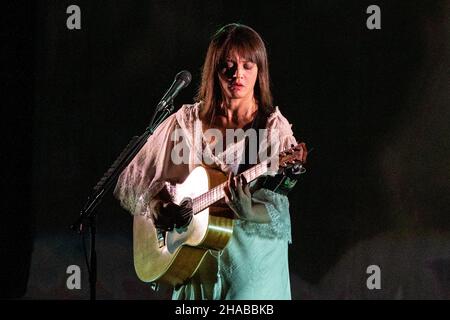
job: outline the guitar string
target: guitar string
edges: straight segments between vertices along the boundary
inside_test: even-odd
[[[181,211],[183,215],[189,213],[192,211],[198,211],[194,213],[202,212],[194,209],[196,203],[198,205],[195,207],[205,208],[217,201],[225,195],[223,189],[227,183],[222,183],[204,194],[198,197],[193,199],[194,202],[193,209],[184,209]],[[249,169],[241,174],[248,177],[245,178],[249,181],[252,181],[255,177],[263,173],[264,163],[261,163]]]
[[[206,208],[217,201],[221,199],[224,195],[224,187],[226,186],[226,182],[224,182],[196,198],[192,199],[193,203],[192,208],[183,208],[181,211],[182,215],[190,214],[193,210],[195,212],[194,215],[202,211],[202,208]],[[241,174],[245,177],[247,181],[251,181],[260,175],[268,171],[264,171],[267,167],[268,161],[263,161],[257,165],[247,170]]]

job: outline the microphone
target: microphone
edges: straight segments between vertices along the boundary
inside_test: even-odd
[[[157,111],[159,111],[167,107],[167,105],[171,104],[176,95],[178,94],[180,90],[188,86],[191,81],[192,77],[190,72],[185,70],[183,70],[178,73],[175,77],[175,79],[171,86],[164,95],[163,97],[156,107]]]

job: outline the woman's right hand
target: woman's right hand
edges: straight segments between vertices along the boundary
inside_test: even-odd
[[[150,217],[152,220],[155,227],[162,230],[167,231],[171,231],[175,228],[180,228],[184,227],[188,225],[192,218],[192,210],[188,211],[185,207],[180,206],[170,201],[169,202],[165,202],[159,199],[154,199],[150,201]]]

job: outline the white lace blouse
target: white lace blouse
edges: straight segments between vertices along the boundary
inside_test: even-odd
[[[185,285],[173,291],[173,299],[291,299],[288,260],[288,245],[291,241],[291,228],[289,210],[289,203],[287,197],[266,189],[259,189],[252,194],[253,201],[264,204],[271,218],[271,223],[256,223],[240,220],[236,221],[232,237],[226,248],[222,252],[209,251],[193,278]],[[242,141],[228,147],[220,154],[213,152],[202,135],[200,144],[196,144],[196,136],[199,132],[194,128],[202,128],[198,113],[201,104],[185,105],[176,113],[165,120],[157,129],[140,152],[120,176],[114,194],[120,201],[122,206],[134,215],[145,214],[149,200],[154,196],[168,183],[181,183],[196,166],[199,157],[203,157],[203,163],[227,173],[231,171],[236,172],[239,164],[225,161],[232,151],[234,157],[239,159],[244,145]],[[267,120],[266,128],[279,134],[279,152],[296,143],[289,123],[277,107]],[[173,130],[182,130],[190,151],[185,157],[189,159],[188,163],[178,164],[171,159],[171,153],[174,147],[171,137]],[[200,129],[200,135],[204,134]]]

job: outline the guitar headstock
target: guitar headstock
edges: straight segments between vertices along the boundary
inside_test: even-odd
[[[291,148],[283,151],[279,155],[279,174],[288,170],[295,174],[301,174],[305,172],[304,164],[302,160],[302,144],[293,145],[292,143]]]

